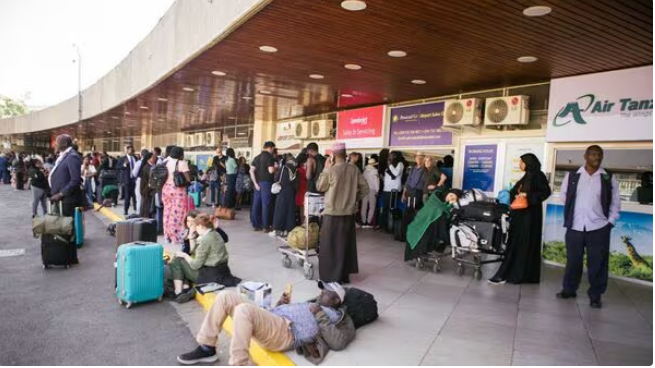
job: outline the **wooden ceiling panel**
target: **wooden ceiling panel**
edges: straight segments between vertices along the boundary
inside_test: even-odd
[[[105,121],[113,114],[120,115],[120,122],[165,132],[204,128],[208,129],[234,125],[234,121],[252,122],[255,117],[276,120],[302,115],[310,115],[345,108],[455,94],[468,91],[544,81],[554,78],[652,64],[652,2],[643,0],[625,1],[601,0],[545,0],[538,3],[553,8],[547,16],[531,18],[523,15],[523,9],[536,4],[531,0],[502,1],[498,0],[369,0],[367,10],[351,13],[340,7],[341,0],[275,0],[222,41],[204,52],[147,92],[103,115]],[[539,61],[529,64],[518,63],[516,58],[527,55],[536,56]],[[394,58],[386,55],[389,50],[405,50],[408,57]],[[263,45],[278,47],[278,53],[264,53],[257,48]],[[361,64],[363,70],[353,71],[343,68],[346,63]],[[411,84],[413,78],[428,81],[423,85]],[[322,74],[324,79],[310,79],[308,74]],[[225,76],[212,76],[214,70],[225,72]],[[355,96],[350,98],[341,97],[342,92]],[[183,87],[192,87],[194,92],[183,91]],[[150,110],[141,110],[139,106],[148,106]],[[262,89],[271,93],[262,96]]]

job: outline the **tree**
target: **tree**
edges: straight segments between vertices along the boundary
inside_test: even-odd
[[[17,101],[5,96],[0,95],[0,119],[5,118],[23,115],[29,113],[29,109],[23,101]]]

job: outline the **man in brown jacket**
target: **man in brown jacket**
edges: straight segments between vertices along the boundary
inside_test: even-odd
[[[326,162],[325,168],[319,177],[317,184],[318,191],[325,193],[325,209],[323,215],[320,244],[319,265],[320,279],[326,282],[338,282],[342,284],[349,283],[349,275],[358,272],[356,237],[356,224],[357,202],[364,198],[370,190],[367,183],[357,167],[346,162],[346,148],[344,143],[335,143],[333,147],[332,158]]]

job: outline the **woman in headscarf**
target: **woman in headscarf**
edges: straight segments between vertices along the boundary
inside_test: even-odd
[[[526,172],[510,191],[510,195],[512,203],[519,195],[527,198],[528,207],[524,209],[513,209],[510,214],[511,222],[505,258],[495,276],[488,280],[493,284],[501,284],[507,282],[516,284],[527,283],[539,283],[541,266],[541,248],[543,213],[542,203],[552,194],[547,178],[541,170],[541,164],[534,154],[529,153],[521,156],[519,165],[522,172]]]
[[[417,259],[431,252],[443,252],[450,242],[449,237],[449,220],[451,216],[451,210],[453,207],[463,195],[462,191],[458,189],[451,189],[445,195],[444,201],[435,193],[431,194],[426,201],[423,207],[418,211],[413,221],[408,225],[407,232],[407,241],[405,252],[404,260],[408,261]]]
[[[155,196],[156,190],[149,185],[150,175],[150,171],[157,161],[157,156],[150,152],[146,152],[143,157],[139,173],[140,183],[139,191],[141,195],[141,206],[139,210],[141,218],[154,218],[156,210],[155,205]]]
[[[296,204],[295,199],[297,188],[296,186],[297,180],[295,159],[290,155],[285,156],[285,163],[281,166],[279,178],[279,182],[281,186],[281,190],[276,196],[274,208],[273,225],[273,231],[269,236],[281,236],[286,237],[287,233],[295,228],[296,224],[295,218],[296,210]]]

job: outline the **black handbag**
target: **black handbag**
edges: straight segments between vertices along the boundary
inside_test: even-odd
[[[175,167],[174,174],[174,185],[177,187],[188,187],[190,184],[186,177],[183,173],[178,171],[179,160],[178,160]]]

